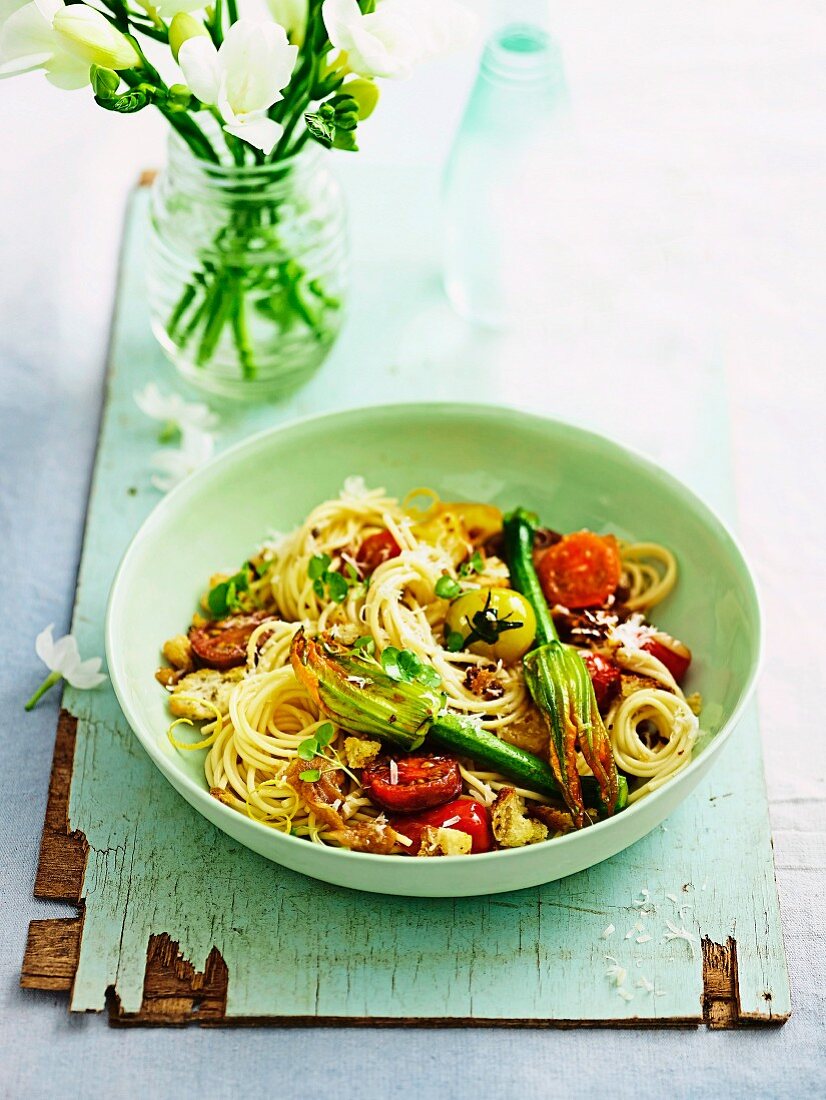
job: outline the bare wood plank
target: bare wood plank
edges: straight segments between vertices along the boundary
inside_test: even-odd
[[[80,830],[70,830],[68,811],[77,729],[77,719],[65,710],[61,710],[59,717],[34,893],[37,898],[68,902],[76,904],[80,903],[89,847],[85,836]]]
[[[203,973],[198,971],[182,954],[178,943],[166,933],[151,935],[148,944],[142,1003],[138,1013],[123,1013],[116,989],[110,989],[109,1004],[109,1022],[113,1025],[156,1025],[179,1026],[191,1023],[225,1022],[227,991],[229,974],[226,965],[219,951],[214,946],[207,958]]]
[[[37,920],[30,922],[28,936],[21,973],[20,982],[22,988],[57,991],[69,991],[74,980],[80,953],[83,924],[83,915],[61,919]]]

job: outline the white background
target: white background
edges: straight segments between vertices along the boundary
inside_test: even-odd
[[[267,1089],[294,1072],[300,1094],[382,1097],[391,1087],[409,1096],[547,1095],[556,1080],[572,1095],[643,1095],[656,1088],[673,1096],[719,1093],[777,1096],[823,1093],[826,1081],[824,1014],[823,897],[826,882],[824,606],[824,367],[826,363],[826,6],[814,1],[580,2],[551,4],[551,26],[561,43],[579,124],[591,159],[588,191],[565,188],[566,213],[581,231],[582,255],[591,256],[588,308],[571,299],[559,327],[569,334],[566,364],[606,363],[606,401],[629,359],[647,355],[652,371],[651,419],[667,418],[669,355],[723,365],[730,390],[741,536],[756,568],[767,611],[768,645],[759,698],[782,908],[796,1012],[782,1032],[723,1035],[386,1033],[382,1035],[306,1033],[111,1035],[97,1019],[67,1021],[52,998],[14,991],[29,917],[47,912],[30,901],[52,747],[54,701],[23,723],[20,704],[36,682],[32,638],[42,624],[68,621],[100,400],[102,374],[125,197],[141,169],[162,163],[164,125],[148,111],[127,118],[102,112],[85,92],[60,93],[36,75],[0,84],[0,243],[0,540],[6,582],[0,697],[4,717],[0,852],[8,888],[0,928],[3,977],[0,1081],[9,1096],[133,1095],[137,1084],[182,1095]],[[403,163],[422,173],[443,163],[466,98],[476,62],[472,55],[431,66],[404,85],[389,87],[361,139],[364,161]],[[635,298],[635,276],[647,263],[662,271],[661,326],[650,320],[657,310]],[[679,349],[668,346],[678,317]]]

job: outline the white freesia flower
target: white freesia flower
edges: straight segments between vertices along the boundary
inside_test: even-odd
[[[266,0],[270,12],[275,21],[286,29],[290,41],[298,45],[302,43],[305,36],[308,12],[308,0]]]
[[[62,0],[37,0],[18,6],[14,0],[6,0],[0,12],[0,76],[8,76],[43,69],[51,83],[63,89],[76,89],[89,84],[89,69],[93,63],[115,70],[132,68],[141,62],[130,41],[106,19],[101,12],[84,4],[65,5]]]
[[[267,110],[282,97],[281,90],[289,83],[298,51],[297,46],[289,44],[284,27],[278,24],[242,18],[228,29],[223,42],[217,51],[210,38],[198,36],[186,40],[180,48],[178,60],[188,86],[203,104],[218,106],[226,131],[267,153],[271,152],[283,131],[281,125],[267,117]]]
[[[356,0],[323,0],[322,15],[331,43],[335,48],[346,51],[349,70],[366,77],[401,78],[408,77],[416,65],[463,45],[471,36],[477,22],[468,9],[450,0],[381,0],[375,11],[363,15]]]
[[[206,432],[216,428],[219,418],[203,403],[188,403],[177,393],[162,393],[155,383],[149,383],[143,390],[134,392],[134,400],[141,411],[148,417],[162,423],[165,430],[183,431],[187,428],[195,428]]]
[[[25,705],[25,710],[31,710],[43,695],[63,677],[71,686],[80,689],[90,689],[96,687],[107,678],[100,671],[102,661],[100,657],[81,660],[76,639],[70,633],[55,641],[53,636],[54,624],[50,624],[36,638],[35,649],[38,656],[51,671],[38,689]]]
[[[167,448],[157,451],[152,457],[152,464],[158,472],[151,477],[152,485],[163,492],[168,492],[196,469],[212,457],[215,441],[211,434],[197,428],[185,427],[182,433],[181,445],[177,448]]]

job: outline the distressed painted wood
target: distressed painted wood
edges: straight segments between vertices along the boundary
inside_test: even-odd
[[[492,899],[421,900],[362,895],[301,877],[248,852],[217,831],[180,799],[147,759],[107,687],[91,693],[65,692],[36,888],[36,896],[76,902],[80,913],[64,921],[33,921],[21,979],[25,987],[70,990],[72,1011],[104,1010],[115,1024],[353,1024],[448,1023],[546,1026],[625,1025],[728,1027],[784,1021],[790,1010],[756,716],[751,708],[710,778],[664,826],[615,859],[566,880]],[[366,167],[349,177],[358,242],[353,312],[343,337],[322,376],[278,408],[223,409],[222,445],[292,416],[352,405],[420,397],[500,401],[575,419],[645,448],[730,516],[733,509],[724,376],[718,363],[686,352],[672,360],[667,376],[618,351],[624,391],[594,410],[589,399],[600,379],[599,362],[556,373],[547,345],[518,335],[507,342],[467,328],[451,316],[433,283],[432,193],[389,170],[365,188]],[[136,194],[128,221],[105,407],[73,623],[84,653],[101,653],[105,601],[115,567],[131,536],[157,500],[147,472],[157,442],[131,396],[150,379],[169,389],[176,383],[150,338],[141,285],[146,194]],[[624,1001],[605,975],[607,954],[627,968],[632,1001]],[[642,944],[624,937],[640,917],[634,902],[645,888],[651,897]],[[697,941],[664,940],[666,918],[690,930]],[[636,985],[645,978],[661,996]],[[388,210],[397,218],[388,236]],[[646,402],[632,399],[645,386]]]

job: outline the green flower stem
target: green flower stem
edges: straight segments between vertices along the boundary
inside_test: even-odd
[[[203,367],[212,359],[225,322],[229,313],[232,299],[231,294],[227,293],[229,278],[223,273],[216,278],[209,295],[209,305],[206,323],[196,356],[196,363],[199,367]]]
[[[238,353],[242,374],[245,379],[250,380],[255,376],[256,371],[253,353],[249,340],[246,317],[246,305],[243,290],[239,279],[236,289],[236,299],[232,315],[232,324],[234,340]]]
[[[44,695],[56,684],[62,679],[62,673],[55,671],[49,674],[37,690],[25,704],[25,710],[30,711],[35,707],[40,698]]]
[[[212,11],[212,15],[207,22],[207,26],[216,48],[220,47],[223,41],[223,28],[222,24],[223,16],[223,0],[215,0],[214,8]]]
[[[196,285],[193,283],[186,286],[182,295],[175,307],[167,325],[167,331],[170,339],[174,339],[179,325],[184,315],[194,301],[197,292]]]

